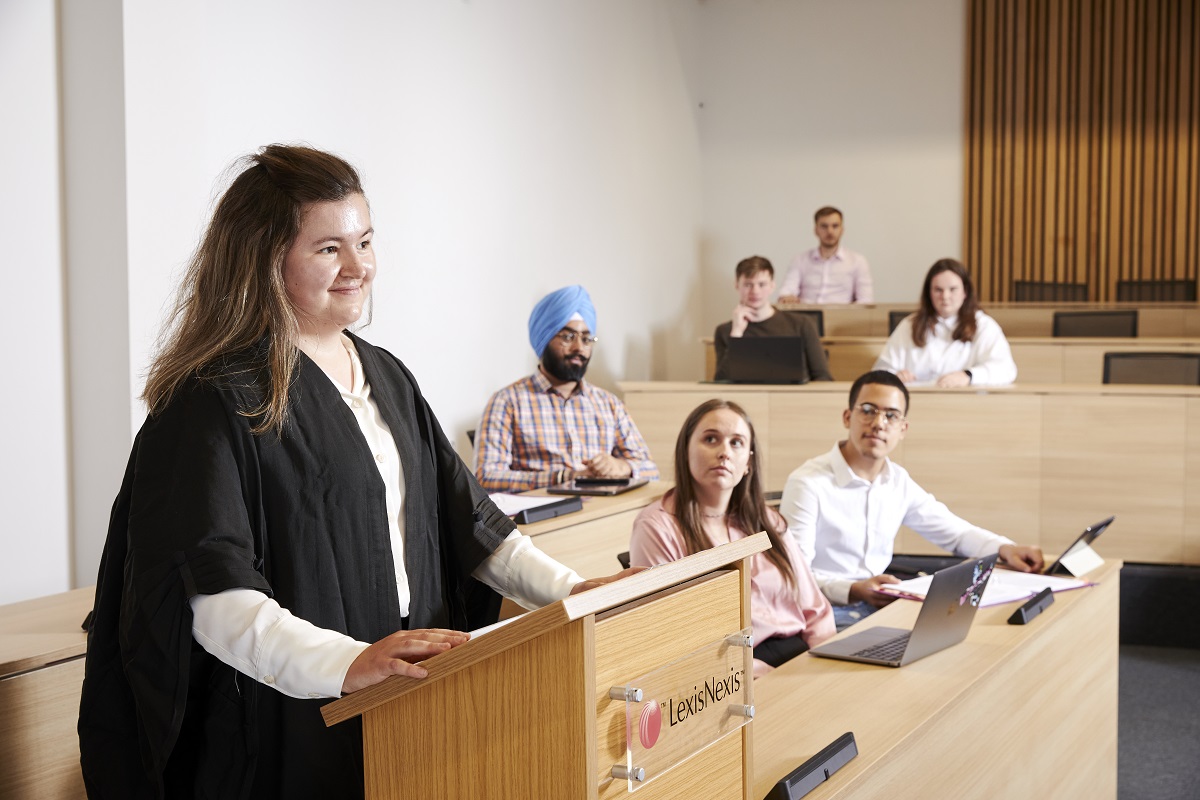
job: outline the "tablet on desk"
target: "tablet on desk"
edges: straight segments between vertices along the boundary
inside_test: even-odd
[[[1064,566],[1063,561],[1070,558],[1076,552],[1090,546],[1109,526],[1115,520],[1115,516],[1111,516],[1106,519],[1087,527],[1053,564],[1045,569],[1043,574],[1049,575],[1064,574],[1074,574]]]
[[[600,496],[609,496],[621,494],[649,483],[647,478],[634,479],[630,478],[611,479],[580,477],[573,480],[548,487],[546,492],[554,494]]]

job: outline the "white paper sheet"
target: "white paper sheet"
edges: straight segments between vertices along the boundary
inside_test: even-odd
[[[1005,569],[995,569],[983,595],[981,607],[985,607],[1026,600],[1048,587],[1057,592],[1086,587],[1093,584],[1080,579],[1029,573],[1023,573]],[[894,584],[887,584],[879,588],[883,592],[910,599],[923,599],[928,592],[933,576],[927,575]]]
[[[505,515],[512,516],[524,510],[562,501],[565,498],[558,496],[540,496],[520,495],[504,493],[494,493],[489,495],[490,498]]]

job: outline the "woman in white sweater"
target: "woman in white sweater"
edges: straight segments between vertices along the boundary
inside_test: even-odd
[[[1008,343],[999,324],[980,309],[971,279],[965,267],[954,259],[941,259],[931,267],[925,278],[919,310],[902,321],[888,339],[873,368],[892,371],[906,383],[930,383],[943,389],[970,385],[991,386],[1009,385],[1016,380],[1017,371]]]

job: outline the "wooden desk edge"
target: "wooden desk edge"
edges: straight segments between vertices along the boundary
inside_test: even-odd
[[[96,587],[83,587],[78,589],[0,606],[0,678],[50,665],[84,655],[86,650],[86,633],[81,626],[93,603]]]
[[[1139,385],[1127,384],[1043,384],[1019,382],[1011,385],[991,387],[975,386],[947,389],[930,386],[910,386],[909,391],[914,394],[965,394],[972,395],[1005,394],[1020,396],[1101,396],[1105,395],[1163,397],[1200,397],[1200,386]],[[816,381],[801,385],[779,384],[743,384],[677,381],[630,381],[617,383],[624,397],[634,394],[662,395],[668,393],[706,394],[713,395],[774,393],[845,394],[851,385],[851,381]]]

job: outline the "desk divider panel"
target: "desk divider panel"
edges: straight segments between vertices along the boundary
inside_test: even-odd
[[[1151,563],[1200,565],[1200,388],[1169,386],[1037,385],[1018,384],[1009,388],[913,389],[910,430],[892,458],[910,470],[915,480],[964,518],[1026,544],[1037,544],[1050,554],[1066,546],[1086,525],[1113,513],[1118,518],[1099,550],[1104,557]],[[765,484],[768,489],[781,489],[788,474],[807,459],[823,453],[846,434],[839,421],[849,383],[828,383],[794,387],[758,386],[732,387],[726,395],[739,401],[755,395],[771,409],[766,423],[755,416],[755,426],[767,453]],[[661,418],[671,417],[669,432],[642,429],[647,436],[674,437],[679,420],[700,400],[687,383],[623,383],[627,408],[642,427],[639,409],[648,402],[658,406]],[[902,532],[896,552],[939,552],[910,532]]]

